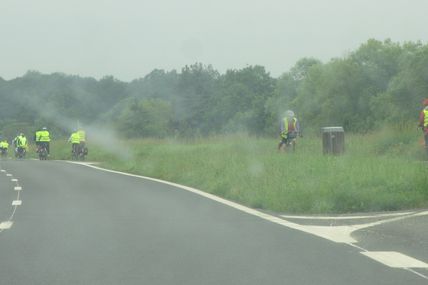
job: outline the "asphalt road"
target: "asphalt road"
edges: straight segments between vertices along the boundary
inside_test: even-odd
[[[428,284],[427,280],[406,270],[388,267],[361,254],[358,249],[328,240],[274,223],[179,188],[142,179],[102,171],[79,165],[56,161],[0,161],[0,166],[5,172],[0,173],[0,222],[13,221],[12,227],[0,231],[0,284],[187,284],[246,284],[323,284],[327,285],[382,284]],[[11,207],[13,200],[21,200],[23,205]],[[16,186],[23,187],[21,191],[14,190]]]

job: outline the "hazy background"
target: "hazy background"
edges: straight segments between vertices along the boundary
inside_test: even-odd
[[[230,68],[241,68],[251,65],[262,65],[275,77],[290,69],[301,57],[314,57],[327,62],[331,57],[343,56],[370,38],[382,40],[389,38],[397,42],[421,40],[425,44],[428,40],[427,0],[347,0],[265,0],[261,1],[241,0],[158,0],[154,1],[138,0],[107,1],[97,0],[75,0],[71,1],[51,0],[20,1],[16,0],[0,0],[0,77],[11,79],[22,75],[28,70],[37,70],[44,73],[60,72],[98,78],[108,74],[126,82],[144,76],[156,68],[171,70],[196,62],[211,64],[221,73]]]

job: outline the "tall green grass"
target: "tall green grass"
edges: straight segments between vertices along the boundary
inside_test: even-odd
[[[421,160],[425,154],[423,149],[419,144],[420,134],[410,131],[386,131],[365,135],[345,135],[346,150],[344,155],[338,156],[322,155],[321,138],[315,135],[310,135],[298,141],[296,153],[278,153],[276,149],[277,139],[255,138],[243,135],[216,137],[183,141],[157,140],[131,140],[125,142],[132,155],[126,159],[90,145],[89,159],[98,161],[105,167],[158,178],[180,183],[200,189],[252,207],[280,212],[299,213],[342,213],[372,211],[396,210],[428,206],[428,165]],[[57,143],[55,153],[56,158],[66,158],[70,156],[69,146]]]

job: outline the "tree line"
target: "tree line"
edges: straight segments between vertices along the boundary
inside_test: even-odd
[[[0,79],[0,132],[6,133],[18,130],[29,132],[41,126],[47,126],[60,134],[67,134],[78,122],[83,125],[96,125],[112,127],[125,137],[148,137],[193,136],[241,132],[246,132],[252,135],[277,135],[278,123],[284,111],[288,109],[293,109],[305,128],[315,129],[333,124],[343,126],[346,131],[363,132],[374,130],[386,124],[405,125],[416,121],[422,99],[428,96],[428,46],[418,42],[397,43],[390,40],[382,41],[371,39],[352,52],[324,63],[314,58],[302,58],[289,70],[277,78],[272,77],[263,66],[250,66],[240,69],[231,69],[221,74],[211,66],[198,63],[184,67],[179,71],[154,70],[144,77],[128,82],[122,82],[109,75],[99,80],[59,73],[43,74],[36,71],[29,71],[24,76],[11,80]]]

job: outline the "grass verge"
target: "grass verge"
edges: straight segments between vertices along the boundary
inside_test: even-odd
[[[89,160],[99,161],[103,167],[153,177],[187,185],[249,206],[278,212],[299,213],[341,213],[394,210],[422,207],[428,207],[428,164],[421,161],[423,150],[418,144],[419,136],[414,132],[401,133],[385,131],[373,135],[346,135],[346,153],[340,156],[326,156],[321,154],[321,139],[316,136],[310,136],[300,139],[295,153],[277,153],[276,148],[277,140],[244,136],[231,136],[185,141],[152,140],[133,140],[127,141],[113,153],[106,151],[99,147],[90,146]],[[69,146],[62,142],[56,142],[52,148],[54,157],[62,159],[69,158]]]

